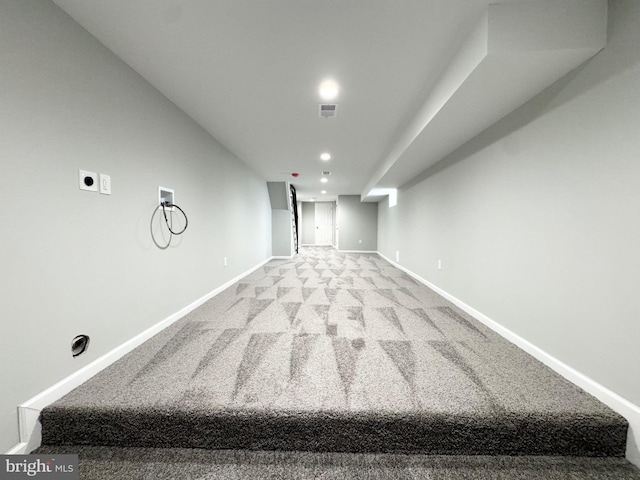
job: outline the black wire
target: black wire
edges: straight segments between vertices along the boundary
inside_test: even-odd
[[[169,230],[171,234],[176,235],[181,235],[186,229],[188,225],[188,220],[187,216],[183,210],[178,206],[174,204],[167,202],[162,202],[162,208],[165,221]],[[178,232],[174,232],[172,229],[172,225],[169,225],[169,220],[168,220],[165,207],[175,207],[181,212],[185,219],[185,225],[182,230]]]

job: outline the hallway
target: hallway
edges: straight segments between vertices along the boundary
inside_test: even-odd
[[[77,445],[270,450],[302,450],[324,452],[412,452],[438,454],[624,456],[627,424],[620,416],[401,271],[374,254],[340,254],[330,247],[305,247],[292,260],[273,260],[157,335],[42,412],[43,445]]]

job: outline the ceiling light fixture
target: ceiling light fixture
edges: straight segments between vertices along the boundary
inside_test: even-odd
[[[326,190],[322,190],[321,193],[322,195],[323,193],[323,195],[327,193],[327,191]]]
[[[323,183],[327,183],[328,182],[328,178],[324,177],[322,177],[320,181]]]
[[[325,152],[320,155],[321,160],[326,161],[330,160],[331,159],[331,155],[327,152]]]
[[[320,97],[324,100],[332,100],[337,97],[339,92],[339,88],[336,82],[332,80],[326,80],[321,83],[319,90]]]

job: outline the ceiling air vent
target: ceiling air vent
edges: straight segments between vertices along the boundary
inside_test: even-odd
[[[337,112],[338,106],[337,104],[318,104],[318,113],[319,117],[324,118],[333,118],[337,116]]]

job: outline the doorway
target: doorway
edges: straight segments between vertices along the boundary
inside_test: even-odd
[[[333,204],[329,202],[319,202],[315,204],[315,245],[333,245]]]

